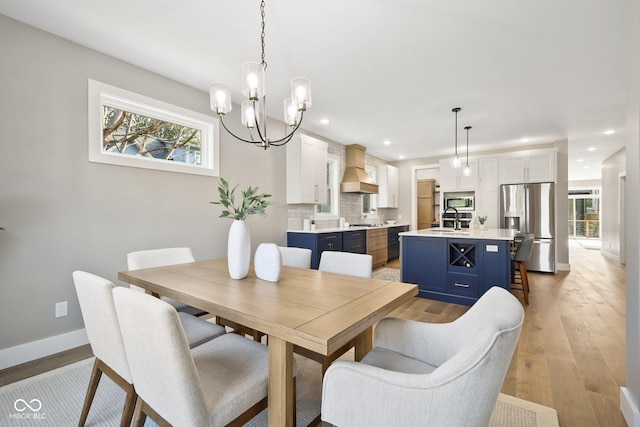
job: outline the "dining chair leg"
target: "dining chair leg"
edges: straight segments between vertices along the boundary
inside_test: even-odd
[[[133,385],[134,384],[129,384],[127,388],[125,389],[126,395],[125,403],[121,420],[120,427],[130,427],[131,423],[133,417],[137,399],[137,394]]]
[[[147,417],[143,410],[142,411],[143,403],[142,399],[138,399],[136,403],[134,413],[132,425],[134,427],[143,427]]]
[[[521,279],[523,290],[525,305],[529,305],[528,293],[529,295],[529,287],[527,271],[526,267],[526,263],[523,261],[518,261],[518,263]]]
[[[79,427],[83,427],[85,425],[91,405],[93,400],[100,380],[102,375],[102,370],[99,369],[100,360],[96,358],[94,362],[92,371],[86,395],[81,414],[78,424]]]

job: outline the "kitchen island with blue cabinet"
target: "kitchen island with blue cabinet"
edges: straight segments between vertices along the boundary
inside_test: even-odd
[[[497,229],[455,231],[450,228],[433,228],[400,233],[401,251],[400,256],[402,281],[418,285],[420,297],[460,304],[471,305],[485,292],[493,286],[500,286],[510,291],[511,265],[511,244],[514,239],[515,230]]]

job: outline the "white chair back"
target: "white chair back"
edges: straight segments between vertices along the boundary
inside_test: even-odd
[[[282,259],[282,265],[294,267],[305,268],[310,268],[311,262],[312,252],[310,249],[293,247],[286,247],[278,246],[280,251]]]
[[[355,276],[361,277],[370,278],[372,273],[372,256],[365,254],[358,254],[345,252],[329,251],[322,252],[318,270],[323,271]]]
[[[132,252],[127,255],[128,270],[134,270],[186,263],[193,262],[195,261],[191,249],[187,247],[178,247],[174,248],[165,248]]]
[[[463,315],[453,322],[434,324],[394,318],[385,318],[377,324],[375,331],[375,346],[360,362],[336,361],[325,373],[323,388],[322,420],[335,425],[358,427],[381,425],[487,426],[513,355],[524,320],[524,312],[518,300],[505,289],[493,286]]]
[[[188,344],[187,340],[176,311],[171,305],[152,296],[121,287],[113,289],[113,297],[132,376],[139,396],[165,419],[174,425],[208,425],[208,418],[202,388]]]
[[[94,355],[106,364],[131,385],[132,379],[126,356],[123,339],[120,331],[112,294],[114,284],[104,278],[82,271],[76,271],[72,274],[88,338]]]

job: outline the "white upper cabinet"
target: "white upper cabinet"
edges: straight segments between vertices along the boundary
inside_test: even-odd
[[[482,192],[489,192],[493,191],[497,192],[499,189],[499,159],[495,156],[490,158],[482,158],[478,160],[478,171],[479,177],[478,186],[478,190]]]
[[[528,153],[509,155],[500,158],[500,184],[526,183],[529,182],[555,182],[556,178],[556,151],[541,150],[539,151],[532,151]]]
[[[379,192],[377,202],[377,206],[380,208],[398,208],[398,170],[396,167],[389,165],[382,165],[377,167],[377,179],[379,187]]]
[[[286,146],[287,180],[287,204],[327,204],[327,160],[328,144],[324,142],[303,134],[297,134]]]
[[[476,190],[478,187],[478,160],[470,160],[469,165],[471,170],[471,174],[468,177],[463,174],[466,163],[466,159],[460,169],[452,168],[450,160],[440,160],[440,187],[442,191],[459,190]]]

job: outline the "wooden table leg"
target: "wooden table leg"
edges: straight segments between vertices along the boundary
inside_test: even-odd
[[[373,344],[373,327],[369,327],[355,338],[355,361],[361,361],[368,352],[372,350]]]
[[[272,427],[276,426],[293,427],[294,413],[293,415],[295,394],[293,376],[293,344],[274,336],[270,336],[268,349],[269,355],[269,378],[268,401],[268,425]]]

